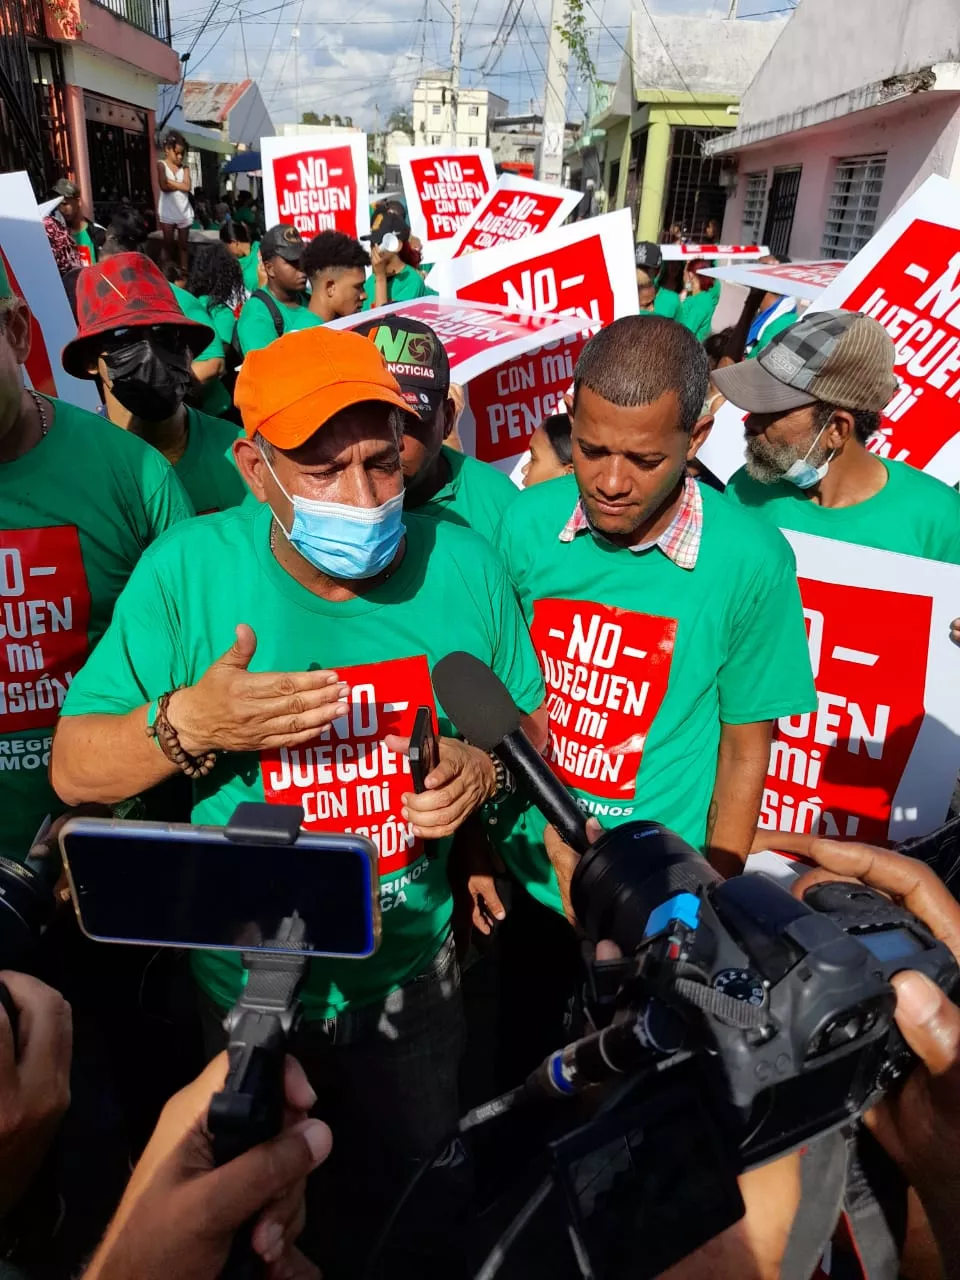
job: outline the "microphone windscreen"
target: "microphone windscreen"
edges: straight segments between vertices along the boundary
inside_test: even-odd
[[[469,653],[458,651],[443,657],[434,667],[432,677],[435,692],[447,715],[466,740],[485,751],[493,750],[502,739],[519,728],[520,713],[503,682],[485,663]]]

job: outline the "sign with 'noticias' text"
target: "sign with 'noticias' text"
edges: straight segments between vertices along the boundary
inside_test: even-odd
[[[428,277],[428,284],[444,297],[454,296],[462,301],[506,306],[520,310],[575,317],[594,331],[622,316],[637,313],[638,307],[631,212],[625,209],[437,264]]]
[[[895,369],[900,387],[885,409],[880,429],[867,446],[879,456],[904,461],[951,484],[960,480],[960,187],[933,175],[895,212],[827,289],[817,297],[810,310],[844,309],[867,312],[884,326],[896,346]]]
[[[582,199],[583,193],[505,173],[451,243],[450,257],[455,257],[519,240],[561,225]]]
[[[356,238],[370,233],[366,134],[359,132],[345,132],[327,135],[263,138],[260,143],[265,223],[268,228],[281,223],[295,225],[306,240],[323,231],[335,230]]]
[[[398,149],[398,160],[412,234],[423,242],[426,262],[447,255],[453,239],[469,220],[497,181],[494,161],[490,149],[434,146],[414,146]]]
[[[452,381],[465,386],[466,404],[458,429],[464,453],[494,464],[509,473],[528,446],[529,438],[545,417],[563,410],[562,396],[573,380],[573,366],[588,336],[576,319],[514,311],[508,308],[429,298],[399,303],[332,322],[332,327],[348,328],[381,316],[383,331],[376,338],[389,363],[393,349],[399,359],[403,331],[390,332],[393,318],[410,317],[430,326],[442,342],[450,363]]]
[[[818,702],[817,711],[779,719],[776,726],[759,819],[760,829],[845,838],[880,844],[928,834],[945,820],[960,763],[960,682],[956,679],[960,654],[948,636],[960,596],[960,567],[783,530],[795,553]]]

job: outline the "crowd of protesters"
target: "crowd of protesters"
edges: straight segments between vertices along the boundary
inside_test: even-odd
[[[160,161],[162,269],[148,257],[143,219],[122,208],[104,229],[87,219],[77,187],[63,182],[46,230],[78,322],[62,368],[95,385],[103,407],[97,416],[25,385],[32,316],[0,270],[0,497],[6,582],[48,573],[74,622],[56,638],[40,604],[4,600],[5,632],[54,653],[2,688],[0,854],[49,858],[69,814],[115,814],[224,825],[242,801],[275,801],[282,760],[316,801],[334,778],[318,747],[400,663],[412,689],[450,651],[474,653],[502,679],[532,740],[602,826],[654,816],[731,877],[771,835],[757,832],[774,724],[818,709],[795,565],[783,528],[960,564],[960,493],[865,447],[896,387],[893,342],[874,319],[836,310],[804,317],[775,295],[750,297],[733,330],[711,334],[719,286],[690,262],[679,293],[664,286],[659,246],[637,245],[638,314],[608,324],[582,348],[565,411],[546,418],[530,438],[522,484],[456,448],[460,395],[442,341],[426,324],[393,311],[345,332],[330,321],[430,294],[402,203],[376,208],[368,244],[328,231],[307,242],[293,225],[260,229],[248,199],[238,200],[211,242],[194,251],[184,141],[173,134]],[[568,889],[577,858],[487,753],[463,740],[439,705],[439,759],[421,793],[405,781],[400,808],[375,829],[384,915],[380,948],[365,961],[312,960],[287,1085],[290,1120],[276,1147],[214,1185],[202,1113],[223,1074],[224,1019],[245,981],[237,953],[195,952],[189,968],[83,939],[66,906],[44,941],[43,988],[7,982],[21,1015],[21,1075],[45,1032],[46,1094],[20,1135],[4,1121],[10,1041],[0,1014],[0,1173],[7,1131],[19,1142],[19,1184],[7,1197],[10,1254],[29,1276],[145,1277],[218,1275],[236,1227],[255,1218],[254,1243],[272,1278],[384,1275],[452,1280],[467,1274],[464,1246],[476,1171],[461,1145],[431,1171],[426,1195],[393,1214],[400,1191],[455,1129],[478,1036],[493,1040],[480,1092],[512,1089],[564,1038],[583,959]],[[623,629],[635,657],[591,678],[590,702],[607,712],[633,705],[628,738],[603,749],[605,781],[551,719],[551,695],[567,677],[549,653],[590,616]],[[743,1187],[755,1271],[738,1270],[732,1255],[693,1260],[683,1275],[780,1275],[800,1184],[800,1155]],[[900,1025],[954,1090],[936,1112],[947,1144],[957,1135],[958,1014],[906,979]],[[946,1247],[960,1161],[931,1161],[931,1132],[902,1124],[888,1145],[920,1192],[934,1239]],[[746,412],[746,463],[724,489],[696,461],[724,398]],[[803,837],[792,842],[836,873],[902,876],[901,860],[878,852],[870,873],[844,847]],[[407,738],[388,733],[354,749],[370,771],[409,775]],[[107,1224],[164,1099],[207,1061],[212,1065],[167,1106],[109,1230]],[[496,959],[486,1002],[461,991],[461,969]],[[629,663],[658,653],[658,684],[642,696]],[[952,1057],[938,1060],[930,1020],[951,1021]],[[960,919],[931,877],[926,910]]]

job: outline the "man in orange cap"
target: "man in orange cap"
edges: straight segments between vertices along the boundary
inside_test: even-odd
[[[235,391],[247,436],[233,447],[239,468],[257,502],[201,520],[163,542],[129,583],[101,648],[72,686],[52,757],[53,784],[67,800],[115,800],[138,793],[183,770],[206,778],[196,790],[194,821],[223,824],[242,800],[300,805],[306,829],[363,833],[378,847],[383,928],[380,949],[364,961],[314,961],[304,990],[305,1032],[294,1048],[327,1107],[337,1146],[323,1203],[335,1275],[356,1276],[410,1170],[456,1125],[461,1020],[446,860],[452,834],[497,789],[496,772],[488,756],[455,738],[442,710],[435,707],[429,671],[450,650],[473,652],[498,673],[523,713],[537,713],[544,696],[538,664],[501,563],[487,542],[469,530],[404,513],[400,437],[406,403],[376,346],[358,334],[320,327],[287,335],[246,357]],[[195,952],[194,969],[204,995],[210,1051],[222,1044],[222,1016],[240,992],[244,975],[237,953]],[[408,1274],[437,1274],[437,1231],[451,1229],[451,1216],[432,1214],[429,1225],[404,1218],[391,1238],[391,1259],[409,1256]],[[439,760],[422,795],[414,792],[405,751],[417,709],[424,705],[440,720]],[[455,1165],[438,1177],[455,1189],[465,1172]]]

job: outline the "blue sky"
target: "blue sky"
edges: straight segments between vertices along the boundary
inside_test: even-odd
[[[413,84],[422,70],[449,65],[451,26],[448,0],[264,0],[221,0],[195,47],[186,74],[211,80],[257,79],[275,124],[294,119],[297,99],[301,110],[351,115],[356,123],[372,130],[395,106],[410,106]],[[508,0],[463,0],[463,84],[485,87],[509,100],[513,112],[538,111],[542,99],[550,0],[524,0],[514,32],[494,69],[481,72]],[[584,0],[594,62],[601,79],[617,79],[632,0]],[[181,53],[191,45],[214,0],[170,0],[174,47]],[[726,15],[729,0],[647,0],[652,14]],[[739,0],[739,16],[750,17],[789,12],[794,0]],[[568,116],[581,118],[586,98],[585,88],[571,67]]]

